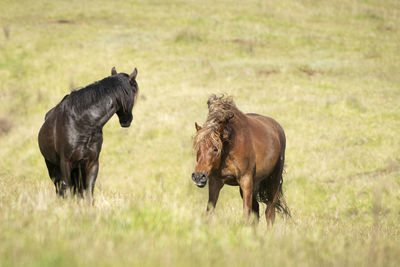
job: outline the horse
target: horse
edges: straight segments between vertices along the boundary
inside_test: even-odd
[[[55,186],[56,194],[62,197],[66,196],[67,192],[92,200],[96,180],[99,168],[99,157],[103,141],[102,128],[116,112],[121,127],[129,127],[133,118],[132,110],[137,98],[139,88],[136,81],[137,73],[136,67],[130,75],[117,72],[114,66],[111,71],[111,75],[99,81],[93,83],[81,89],[73,91],[62,99],[57,105],[46,113],[44,122],[40,129],[38,136],[39,149],[45,160],[49,175]]]
[[[275,219],[275,210],[290,217],[290,211],[286,203],[282,189],[285,155],[286,139],[284,131],[278,122],[271,118],[253,113],[244,114],[236,106],[232,97],[211,95],[207,102],[209,111],[207,119],[202,127],[195,122],[196,133],[193,139],[193,148],[196,154],[196,165],[192,177],[194,184],[203,189],[209,180],[209,195],[207,207],[207,214],[214,210],[219,196],[220,191],[225,184],[240,187],[240,194],[243,200],[243,211],[247,222],[250,218],[251,213],[255,213],[257,223],[259,219],[259,201],[266,204],[265,216],[268,226],[272,226]]]

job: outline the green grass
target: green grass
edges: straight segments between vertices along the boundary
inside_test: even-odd
[[[239,266],[398,266],[400,262],[400,6],[397,0],[268,1],[14,1],[0,1],[0,103],[0,266]],[[293,215],[292,220],[277,219],[273,230],[267,231],[264,214],[257,229],[243,224],[241,199],[236,187],[224,187],[214,216],[205,216],[208,191],[197,188],[189,179],[195,163],[191,145],[195,121],[203,123],[207,115],[206,99],[214,92],[233,95],[238,107],[245,112],[255,112],[273,117],[281,123],[287,134],[286,171],[284,178],[284,191]],[[84,86],[109,75],[112,66],[123,72],[130,72],[137,66],[140,94],[131,128],[122,129],[114,116],[104,128],[104,141],[95,193],[96,203],[93,207],[77,199],[58,200],[37,146],[37,134],[47,111],[72,89]]]

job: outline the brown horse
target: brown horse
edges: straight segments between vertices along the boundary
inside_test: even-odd
[[[197,162],[194,173],[192,173],[192,179],[198,187],[204,187],[209,179],[209,196],[207,212],[215,208],[221,188],[226,184],[240,187],[240,191],[243,201],[243,208],[245,216],[248,220],[252,211],[259,221],[259,201],[268,204],[265,213],[267,224],[272,225],[275,219],[275,209],[290,217],[290,212],[285,201],[282,190],[282,175],[284,166],[286,141],[284,131],[278,123],[271,118],[256,114],[244,114],[236,106],[231,97],[219,97],[212,95],[208,100],[209,115],[202,128],[195,123],[197,132],[194,138],[193,148],[197,154]]]

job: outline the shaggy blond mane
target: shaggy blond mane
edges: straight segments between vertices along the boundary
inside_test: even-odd
[[[209,97],[207,102],[209,111],[209,113],[206,121],[200,130],[195,134],[194,138],[193,147],[194,151],[198,151],[200,143],[204,141],[209,142],[214,146],[218,148],[218,153],[221,153],[222,147],[222,141],[218,130],[221,124],[227,123],[234,115],[234,110],[237,110],[236,106],[231,96],[217,96],[214,94]]]

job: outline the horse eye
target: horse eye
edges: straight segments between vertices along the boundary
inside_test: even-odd
[[[214,147],[213,151],[216,152],[218,152],[218,148],[216,147]]]

